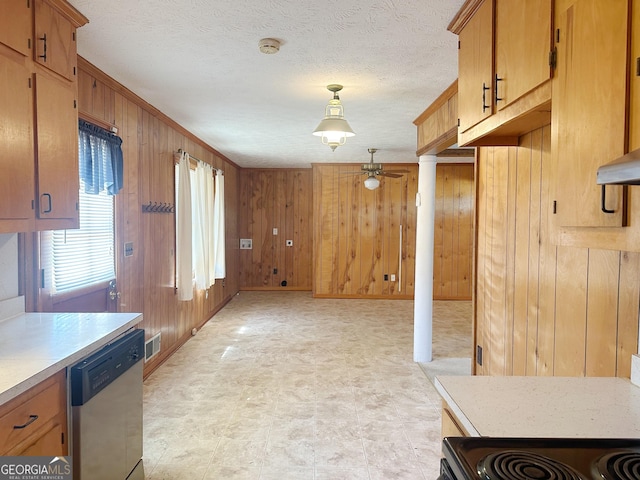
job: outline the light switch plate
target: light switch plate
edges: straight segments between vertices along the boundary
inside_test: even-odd
[[[125,257],[129,257],[133,255],[133,252],[134,246],[133,242],[126,242],[124,245],[124,255]]]

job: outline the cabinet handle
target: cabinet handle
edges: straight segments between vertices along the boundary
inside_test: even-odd
[[[604,184],[602,185],[601,194],[601,209],[603,213],[610,214],[615,213],[615,210],[611,210],[606,208],[606,185]]]
[[[39,40],[43,41],[43,55],[39,55],[38,57],[43,59],[44,62],[48,61],[47,60],[47,37],[45,32],[43,35],[43,37],[40,37]]]
[[[47,209],[43,210],[42,209],[42,213],[50,213],[52,210],[52,204],[51,195],[47,193],[44,193],[40,196],[42,197],[46,197],[48,200],[48,205]]]
[[[496,103],[503,100],[503,98],[499,97],[498,92],[498,82],[505,80],[503,78],[499,78],[498,74],[495,74],[495,101]]]
[[[486,86],[486,84],[487,83],[483,82],[482,105],[482,109],[483,113],[487,110],[486,109],[490,108],[490,105],[487,105],[486,102],[486,91],[490,89],[490,87]]]
[[[16,429],[23,429],[34,422],[38,419],[38,415],[30,415],[28,421],[22,425],[14,425],[13,428]]]

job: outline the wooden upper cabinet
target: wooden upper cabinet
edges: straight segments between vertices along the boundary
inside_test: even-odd
[[[551,72],[550,61],[552,30],[552,17],[551,0],[467,0],[449,26],[449,30],[459,35],[459,97],[458,107],[459,117],[458,144],[464,146],[517,145],[519,136],[550,123],[551,101]]]
[[[550,53],[552,49],[552,17],[551,0],[496,0],[494,103],[497,109],[502,109],[551,78]]]
[[[0,190],[2,197],[0,204],[0,231],[24,231],[30,228],[33,215],[34,185],[33,138],[33,117],[31,75],[29,69],[0,55],[0,131],[3,137],[0,143]]]
[[[76,105],[75,92],[61,83],[42,74],[36,74],[36,124],[37,140],[36,144],[37,154],[37,218],[68,220],[69,224],[57,222],[55,228],[77,228],[78,216],[79,175],[78,170],[78,119]]]
[[[0,0],[0,8],[2,12],[0,16],[0,42],[25,56],[29,56],[31,41],[31,25],[30,4],[29,0]]]
[[[596,168],[624,154],[626,150],[626,91],[628,59],[627,55],[629,0],[610,0],[606,2],[599,0],[556,0],[556,28],[557,68],[553,82],[552,139],[552,157],[557,170],[556,203],[557,226],[624,226],[623,186],[607,186],[605,207],[614,213],[604,213],[602,206],[602,187],[596,184]]]
[[[77,59],[76,42],[76,28],[72,22],[57,9],[43,0],[35,0],[35,38],[34,59],[37,63],[70,80],[75,80]]]
[[[459,65],[458,94],[458,113],[460,121],[459,129],[464,132],[492,114],[493,82],[493,0],[484,0],[459,34],[459,44],[458,61]]]
[[[629,152],[640,148],[640,0],[633,0],[632,8],[633,20],[632,18],[631,45],[631,53],[630,57],[631,61],[630,79],[629,140]]]

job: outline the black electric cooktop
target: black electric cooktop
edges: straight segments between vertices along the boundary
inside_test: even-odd
[[[471,437],[448,437],[443,440],[443,470],[441,478],[453,480],[593,480],[640,480],[640,439],[572,439],[552,438],[546,439]]]

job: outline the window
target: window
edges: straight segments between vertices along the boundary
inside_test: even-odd
[[[79,212],[80,228],[76,230],[60,230],[43,233],[43,246],[48,247],[49,251],[45,253],[46,262],[49,266],[48,278],[50,282],[48,286],[52,294],[60,294],[99,283],[108,281],[115,278],[114,251],[114,207],[113,196],[106,194],[104,190],[97,195],[85,193],[85,185],[81,179],[81,189],[79,197]]]
[[[199,290],[207,289],[215,283],[215,279],[221,279],[226,277],[225,252],[224,205],[224,177],[222,172],[199,160],[192,165],[189,154],[182,151],[180,161],[175,167],[176,191],[176,282],[179,300],[192,300],[194,287]]]
[[[45,271],[45,288],[52,295],[65,293],[109,281],[115,278],[114,231],[114,196],[122,187],[123,161],[120,138],[106,130],[79,119],[79,175],[80,181],[79,204],[79,229],[42,232],[41,238],[42,265]]]

